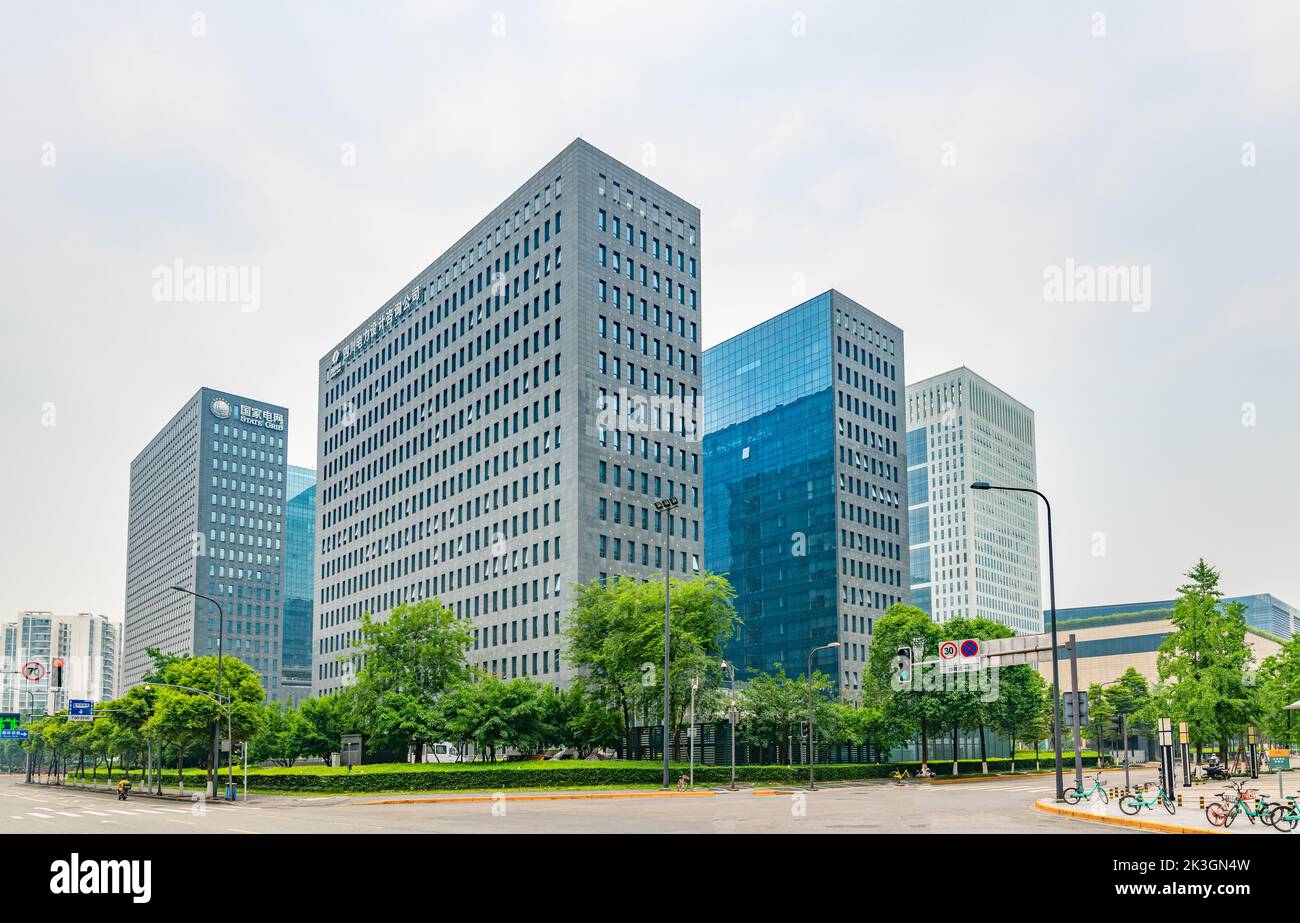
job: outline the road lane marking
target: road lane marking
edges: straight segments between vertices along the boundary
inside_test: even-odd
[[[86,809],[84,813],[90,814],[98,816],[108,816],[103,812]]]
[[[230,827],[226,830],[233,832],[248,834],[258,835],[258,832],[239,828]]]
[[[47,814],[43,814],[35,812],[28,812],[29,816],[36,817],[40,819],[56,819],[51,815]]]
[[[523,795],[506,793],[505,799],[512,802],[579,800],[714,797],[714,791],[655,792],[617,792],[613,793],[593,792]],[[492,803],[498,800],[497,796],[458,796],[452,797],[388,799],[350,803],[356,806],[421,804],[447,804]]]

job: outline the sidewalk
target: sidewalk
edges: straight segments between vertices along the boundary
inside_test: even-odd
[[[207,798],[207,787],[186,788],[182,793],[178,788],[164,786],[161,792],[146,792],[142,785],[133,782],[133,787],[129,793],[129,799],[148,799],[152,800],[191,803],[199,796],[209,803],[224,803],[225,785],[224,780],[218,789],[218,795],[216,799]],[[62,783],[47,782],[33,778],[32,786],[68,792],[80,792],[107,795],[116,795],[116,788],[105,784],[83,784],[66,778]],[[244,794],[241,787],[238,798],[241,804],[244,800]],[[22,784],[20,776],[16,781]]]
[[[1052,798],[1042,798],[1035,802],[1034,809],[1075,821],[1097,823],[1152,832],[1183,834],[1262,834],[1276,836],[1285,836],[1257,819],[1253,825],[1244,814],[1239,814],[1229,829],[1214,827],[1207,819],[1201,800],[1202,796],[1207,803],[1214,800],[1214,792],[1202,790],[1193,794],[1183,794],[1183,803],[1172,815],[1162,806],[1141,809],[1134,815],[1128,815],[1120,810],[1116,798],[1106,804],[1097,799],[1075,805],[1059,804]]]

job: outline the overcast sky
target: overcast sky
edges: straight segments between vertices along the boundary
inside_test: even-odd
[[[1298,202],[1300,198],[1300,3],[986,2],[709,3],[193,3],[42,3],[10,6],[0,38],[0,238],[4,354],[0,615],[33,608],[123,615],[129,461],[201,384],[290,407],[289,462],[313,466],[319,357],[577,135],[641,171],[702,209],[702,332],[707,347],[832,286],[905,329],[909,382],[964,363],[1036,411],[1039,485],[1054,501],[1060,606],[1168,598],[1199,555],[1221,568],[1227,593],[1271,592],[1300,606],[1295,524],[1300,501],[1300,416]],[[259,306],[156,301],[153,271],[174,263],[248,266],[260,271]],[[1133,283],[1128,293],[1045,284],[1068,270]]]

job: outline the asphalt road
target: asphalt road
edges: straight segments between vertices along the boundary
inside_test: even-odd
[[[1034,800],[1052,795],[1054,783],[1049,776],[940,785],[913,781],[901,786],[887,782],[827,785],[814,792],[782,790],[782,795],[719,791],[709,796],[540,800],[540,793],[507,794],[479,802],[447,801],[458,796],[423,795],[331,797],[254,796],[246,803],[190,804],[134,797],[119,803],[115,795],[28,785],[13,777],[0,778],[0,831],[7,833],[338,833],[963,833],[971,832],[1096,834],[1136,832],[1047,815],[1032,808]],[[445,799],[440,803],[374,804],[387,798]],[[1106,774],[1107,785],[1122,782],[1122,772]],[[1134,773],[1135,782],[1155,774],[1148,770]]]

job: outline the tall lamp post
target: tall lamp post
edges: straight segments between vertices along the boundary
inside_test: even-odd
[[[1063,768],[1061,734],[1062,708],[1061,704],[1054,574],[1052,516],[1050,503],[1044,494],[1034,488],[995,486],[983,481],[978,481],[971,484],[973,490],[997,490],[1032,493],[1040,497],[1046,506],[1049,562],[1049,592],[1050,600],[1053,692],[1056,802],[1064,802]]]
[[[224,696],[186,685],[142,681],[133,685],[174,688],[202,695],[215,701],[220,709],[224,700],[226,704],[227,718],[227,736],[231,746],[231,758],[228,762],[228,789],[233,783],[233,697],[228,695]],[[159,777],[161,777],[161,740],[159,746]],[[183,786],[183,780],[178,775],[178,785]],[[161,781],[159,781],[158,792],[161,795]],[[245,776],[247,775],[247,762],[245,758]],[[245,777],[245,787],[247,787],[247,781]],[[217,722],[219,727],[219,712]]]
[[[840,642],[836,641],[814,648],[809,652],[806,675],[809,689],[808,696],[808,733],[809,755],[809,790],[816,790],[815,777],[815,738],[814,715],[814,700],[812,670],[812,662],[815,655],[822,650],[835,649],[841,647]]]
[[[737,715],[737,705],[735,699],[735,665],[729,661],[723,660],[720,665],[729,673],[731,695],[729,706],[729,714],[731,730],[730,738],[731,762],[731,773],[730,790],[736,791],[736,745]]]
[[[663,693],[663,759],[662,786],[666,791],[670,785],[669,754],[670,712],[670,590],[672,511],[679,505],[676,496],[669,497],[655,501],[655,509],[664,517],[664,577],[665,583]]]
[[[224,644],[224,618],[222,608],[219,602],[213,598],[181,586],[174,585],[170,589],[206,600],[216,606],[218,613],[217,673],[216,696],[221,697]],[[210,796],[214,801],[217,795],[218,777],[219,772],[217,764],[218,750],[219,720],[213,722],[210,744],[210,761],[211,773]]]

